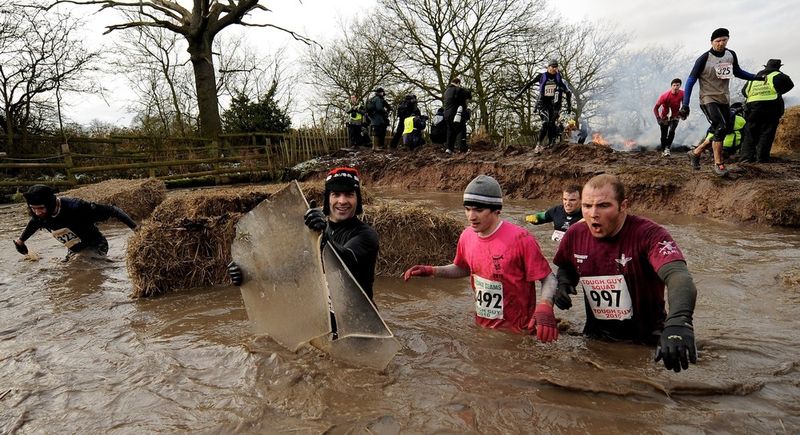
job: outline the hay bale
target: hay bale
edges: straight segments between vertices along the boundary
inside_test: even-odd
[[[151,218],[143,222],[140,229],[128,240],[127,257],[127,269],[134,286],[132,297],[146,297],[177,290],[228,284],[226,266],[231,260],[230,248],[235,234],[235,226],[241,216],[282,188],[285,184],[199,189],[177,193],[164,201],[154,210]],[[321,207],[323,190],[320,182],[301,184],[302,189],[308,200],[316,199]]]
[[[774,142],[773,151],[780,154],[793,154],[800,153],[800,106],[794,106],[787,109],[780,121]]]
[[[63,192],[64,196],[80,198],[88,201],[117,206],[127,213],[130,217],[137,221],[146,218],[164,199],[166,195],[166,188],[163,181],[152,178],[130,180],[112,179]]]
[[[463,222],[445,214],[417,206],[409,206],[399,202],[389,201],[380,205],[365,207],[363,220],[370,225],[378,232],[380,243],[380,252],[375,274],[386,276],[398,276],[413,264],[449,264],[453,259],[459,236],[465,227]]]

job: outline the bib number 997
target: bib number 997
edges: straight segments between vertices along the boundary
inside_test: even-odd
[[[621,290],[602,290],[600,291],[594,290],[589,291],[589,296],[594,303],[596,307],[601,307],[605,303],[607,307],[620,307],[620,300]]]

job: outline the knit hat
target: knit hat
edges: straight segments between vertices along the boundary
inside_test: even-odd
[[[502,207],[502,189],[498,182],[492,177],[485,175],[479,175],[470,182],[465,190],[463,197],[463,202],[464,206],[471,206],[475,207],[488,208],[492,210],[500,210]]]
[[[710,41],[711,40],[712,41],[718,38],[723,37],[730,37],[728,29],[724,28],[718,28],[712,32]]]
[[[782,66],[783,66],[780,59],[769,59],[767,63],[763,66],[771,69],[778,69]]]
[[[38,184],[30,187],[27,192],[23,194],[24,197],[28,205],[34,205],[39,206],[44,205],[49,213],[55,212],[56,202],[56,195],[55,197],[56,190],[48,186]]]
[[[326,216],[330,213],[330,201],[329,197],[331,192],[351,192],[355,191],[357,198],[356,215],[363,213],[360,185],[360,175],[357,169],[348,167],[338,167],[330,171],[326,177],[323,204],[323,211]]]
[[[559,65],[558,61],[555,59],[550,59],[547,65],[548,67],[552,66],[554,67],[558,67]]]

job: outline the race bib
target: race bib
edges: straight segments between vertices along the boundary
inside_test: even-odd
[[[555,83],[549,83],[544,85],[543,91],[543,95],[546,97],[553,97],[555,94],[557,86]]]
[[[501,282],[493,281],[483,278],[477,275],[473,275],[473,279],[475,292],[475,306],[477,316],[487,319],[503,319],[503,286]]]
[[[722,62],[715,65],[715,70],[717,78],[722,79],[731,79],[733,76],[732,67],[732,63],[726,62]]]
[[[81,239],[73,232],[68,228],[62,228],[52,232],[53,237],[63,244],[68,249],[81,242]]]
[[[609,276],[581,277],[580,281],[589,304],[594,314],[595,318],[603,320],[623,320],[632,318],[632,304],[630,294],[625,280],[622,275],[612,275]]]
[[[565,233],[565,231],[555,230],[554,231],[551,237],[551,238],[553,241],[560,242],[563,237],[564,237]]]

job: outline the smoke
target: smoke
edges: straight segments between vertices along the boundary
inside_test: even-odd
[[[635,50],[627,50],[615,60],[616,75],[610,93],[604,97],[596,114],[588,121],[594,133],[598,133],[615,149],[656,149],[660,144],[660,129],[655,117],[653,109],[660,95],[669,90],[672,79],[680,78],[684,85],[697,57],[701,52],[692,54],[678,48],[667,48],[659,46],[653,46]],[[705,137],[709,124],[699,105],[699,83],[693,88],[690,106],[690,116],[685,120],[679,121],[672,147],[694,146]],[[746,82],[735,78],[730,85],[730,89],[732,102],[744,100],[739,91]]]

